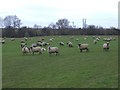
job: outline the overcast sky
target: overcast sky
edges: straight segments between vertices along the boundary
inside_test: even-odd
[[[8,15],[17,15],[22,21],[23,25],[30,26],[32,27],[35,23],[36,24],[44,26],[48,26],[51,23],[56,23],[58,19],[66,18],[67,19],[71,22],[70,25],[73,21],[77,27],[82,27],[82,19],[85,18],[87,19],[87,24],[89,25],[93,24],[95,25],[99,25],[107,28],[112,26],[114,27],[118,27],[118,1],[120,0],[0,0],[0,17],[4,17],[3,18]]]

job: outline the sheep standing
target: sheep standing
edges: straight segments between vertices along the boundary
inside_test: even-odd
[[[23,48],[22,46],[22,52],[24,56],[25,54],[30,52],[30,48],[26,46],[24,46]]]
[[[78,44],[78,47],[80,50],[81,53],[83,49],[84,50],[89,51],[88,46],[88,44]]]
[[[110,46],[109,42],[105,43],[103,45],[103,50],[108,51],[110,47]]]
[[[49,55],[53,53],[55,53],[56,55],[60,52],[58,52],[58,47],[52,47],[48,46],[48,49]]]
[[[42,52],[41,47],[35,46],[37,47],[30,47],[32,53],[34,54],[35,52],[39,52],[37,53],[42,54]]]

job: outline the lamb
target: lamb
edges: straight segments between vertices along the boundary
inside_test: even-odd
[[[59,45],[64,46],[64,42],[60,42]]]
[[[110,47],[110,46],[109,42],[105,43],[103,45],[103,50],[108,51]]]
[[[30,47],[32,53],[34,54],[35,52],[39,52],[37,53],[42,54],[42,52],[41,47],[35,46],[37,47]]]
[[[58,52],[58,47],[52,47],[48,46],[48,49],[49,55],[53,53],[55,53],[56,55],[60,52]]]
[[[86,50],[86,52],[89,51],[88,46],[88,44],[78,44],[78,48],[80,49],[80,52],[82,52],[82,50]]]

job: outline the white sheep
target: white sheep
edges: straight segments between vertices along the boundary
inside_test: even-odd
[[[97,44],[97,40],[96,39],[92,42],[95,44]]]
[[[78,37],[76,40],[77,41],[79,41]]]
[[[29,53],[30,52],[30,48],[26,46],[22,47],[23,56],[25,53]]]
[[[103,50],[107,51],[108,49],[109,51],[110,46],[109,42],[105,43],[103,45]]]
[[[28,44],[26,43],[21,43],[21,48],[22,48]]]
[[[48,40],[51,42],[53,42],[53,38],[52,38]]]
[[[89,51],[88,44],[78,44],[78,47],[80,50],[81,53],[83,49],[84,50]]]
[[[58,47],[52,47],[48,46],[48,49],[49,55],[53,53],[55,53],[56,55],[60,52],[58,52]]]
[[[11,41],[15,41],[15,38],[11,38]]]
[[[0,40],[0,43],[5,44],[5,40]]]
[[[66,44],[70,47],[73,47],[72,41],[71,43],[70,41]]]
[[[64,42],[60,42],[59,45],[64,46]]]
[[[27,41],[29,39],[26,37],[24,37],[25,41]]]
[[[42,54],[42,52],[41,47],[35,46],[37,47],[30,47],[32,53],[34,54],[35,52],[39,52],[37,53]]]
[[[41,48],[41,51],[46,51],[46,49],[45,48]]]

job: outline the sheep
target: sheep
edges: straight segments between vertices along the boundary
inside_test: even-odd
[[[25,41],[23,40],[21,40],[21,43],[25,43]]]
[[[109,42],[105,43],[103,45],[103,51],[106,50],[104,51],[108,51],[110,47],[110,46]]]
[[[86,50],[86,52],[89,51],[88,46],[88,44],[78,44],[78,48],[80,49],[80,52],[82,52],[82,50]]]
[[[79,41],[78,37],[76,40],[77,41]]]
[[[31,47],[37,47],[38,45],[34,43],[34,44],[31,45]]]
[[[5,44],[5,40],[1,40],[0,43]]]
[[[71,43],[70,41],[66,44],[70,47],[73,47],[72,41]]]
[[[48,40],[51,42],[53,42],[53,38],[52,38]]]
[[[55,53],[56,55],[60,52],[58,52],[58,47],[52,47],[48,46],[48,49],[49,55],[53,53]]]
[[[112,40],[109,38],[103,38],[103,42],[104,41],[110,42]]]
[[[88,39],[86,38],[85,36],[84,40]]]
[[[96,39],[92,42],[95,44],[97,44],[97,40]]]
[[[35,54],[33,53],[38,52],[39,54],[43,54],[42,53],[41,47],[35,46],[37,47],[33,47],[31,46],[30,48],[32,53]]]
[[[101,39],[97,38],[95,39],[98,41]]]
[[[15,41],[15,38],[11,38],[11,41]]]
[[[41,51],[46,51],[46,49],[45,48],[41,48]]]
[[[27,41],[29,39],[26,37],[24,37],[25,41]]]
[[[22,48],[28,44],[26,43],[21,43],[21,48]]]
[[[59,45],[64,46],[64,42],[60,42]]]
[[[26,54],[24,53],[29,53],[31,51],[29,47],[25,46],[20,48],[22,48],[22,52],[24,56]]]

